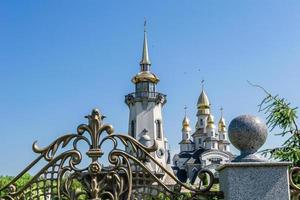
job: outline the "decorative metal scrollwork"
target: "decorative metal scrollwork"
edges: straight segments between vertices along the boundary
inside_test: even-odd
[[[300,198],[300,189],[299,185],[297,185],[294,181],[295,178],[297,178],[299,183],[300,167],[294,167],[290,169],[289,176],[290,187],[291,197],[292,200],[299,200]]]
[[[78,126],[76,134],[68,134],[58,138],[48,146],[44,148],[40,148],[35,141],[33,144],[33,151],[40,155],[8,184],[0,189],[0,192],[6,193],[0,199],[10,200],[15,199],[45,199],[43,200],[62,199],[76,200],[83,199],[97,200],[142,199],[148,195],[156,195],[160,192],[176,196],[180,195],[180,190],[183,188],[196,194],[205,194],[209,192],[214,180],[213,174],[207,170],[203,170],[199,172],[199,179],[201,180],[208,177],[208,184],[197,187],[192,187],[179,181],[172,172],[167,169],[155,159],[152,155],[158,149],[155,140],[150,148],[143,145],[135,139],[127,135],[115,134],[112,125],[103,124],[104,116],[95,108],[90,115],[86,116],[88,120],[88,124],[83,124]],[[32,179],[21,188],[16,188],[16,181],[35,166],[42,161],[47,163],[32,178]],[[83,155],[79,148],[79,142],[87,145],[88,147],[86,154],[90,161],[87,164],[83,162]],[[109,142],[113,145],[107,156],[107,163],[101,161],[104,154],[104,144]],[[153,172],[146,164],[150,162],[160,167],[160,173]],[[161,178],[167,176],[175,182],[175,186],[166,185]],[[85,167],[80,167],[85,164]]]

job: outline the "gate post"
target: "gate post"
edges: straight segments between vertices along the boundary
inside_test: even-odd
[[[220,189],[224,192],[225,200],[289,200],[290,196],[288,180],[288,166],[292,163],[288,162],[273,162],[258,158],[255,154],[260,147],[265,143],[267,136],[267,127],[259,118],[248,115],[242,115],[232,120],[229,126],[229,139],[234,146],[241,151],[241,155],[235,158],[231,163],[227,163],[221,166],[217,170],[219,171]]]

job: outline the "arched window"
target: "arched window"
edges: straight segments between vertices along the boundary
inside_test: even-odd
[[[135,138],[135,121],[133,120],[132,119],[131,124],[130,135]]]
[[[156,120],[155,122],[156,124],[156,128],[157,138],[160,139],[161,139],[161,124],[160,120]]]
[[[200,125],[203,126],[203,119],[200,119]]]

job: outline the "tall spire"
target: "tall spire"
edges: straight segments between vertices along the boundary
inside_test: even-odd
[[[145,19],[144,24],[144,38],[143,45],[142,60],[140,62],[141,67],[141,71],[149,71],[150,69],[151,62],[150,62],[148,50],[147,34],[146,25],[147,21]]]
[[[140,72],[132,78],[132,82],[135,84],[142,82],[150,82],[156,84],[159,82],[159,79],[154,73],[150,72],[150,68],[151,64],[148,53],[147,35],[146,28],[146,21],[145,19],[144,26],[144,41],[143,46],[142,59],[140,62]]]
[[[187,106],[184,107],[185,111],[185,115],[182,123],[183,128],[182,126],[182,130],[185,134],[191,131],[190,124],[190,120],[188,119],[186,111],[187,111]]]
[[[225,120],[223,116],[223,107],[220,108],[221,112],[221,117],[218,124],[218,131],[221,132],[226,132],[226,125]]]

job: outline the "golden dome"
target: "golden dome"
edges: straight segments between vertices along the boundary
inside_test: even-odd
[[[214,117],[210,114],[209,113],[207,120],[207,128],[211,128],[211,129],[215,128],[214,121]]]
[[[182,123],[183,126],[189,126],[190,124],[190,120],[185,116]]]
[[[207,95],[203,89],[198,99],[198,103],[197,104],[198,108],[209,108],[210,106],[209,100]]]
[[[149,81],[153,83],[157,83],[159,82],[159,78],[154,74],[149,71],[142,71],[137,74],[137,75],[132,78],[132,82],[136,84],[137,83],[145,81]]]
[[[183,128],[182,126],[182,131],[187,132],[191,131],[190,124],[190,120],[185,116],[182,123]]]
[[[210,114],[210,103],[207,95],[203,89],[198,99],[197,105],[198,111],[198,115],[202,114],[206,114],[206,115]]]
[[[218,124],[218,128],[219,132],[226,132],[226,127],[225,118],[224,120],[223,115],[220,119]]]

